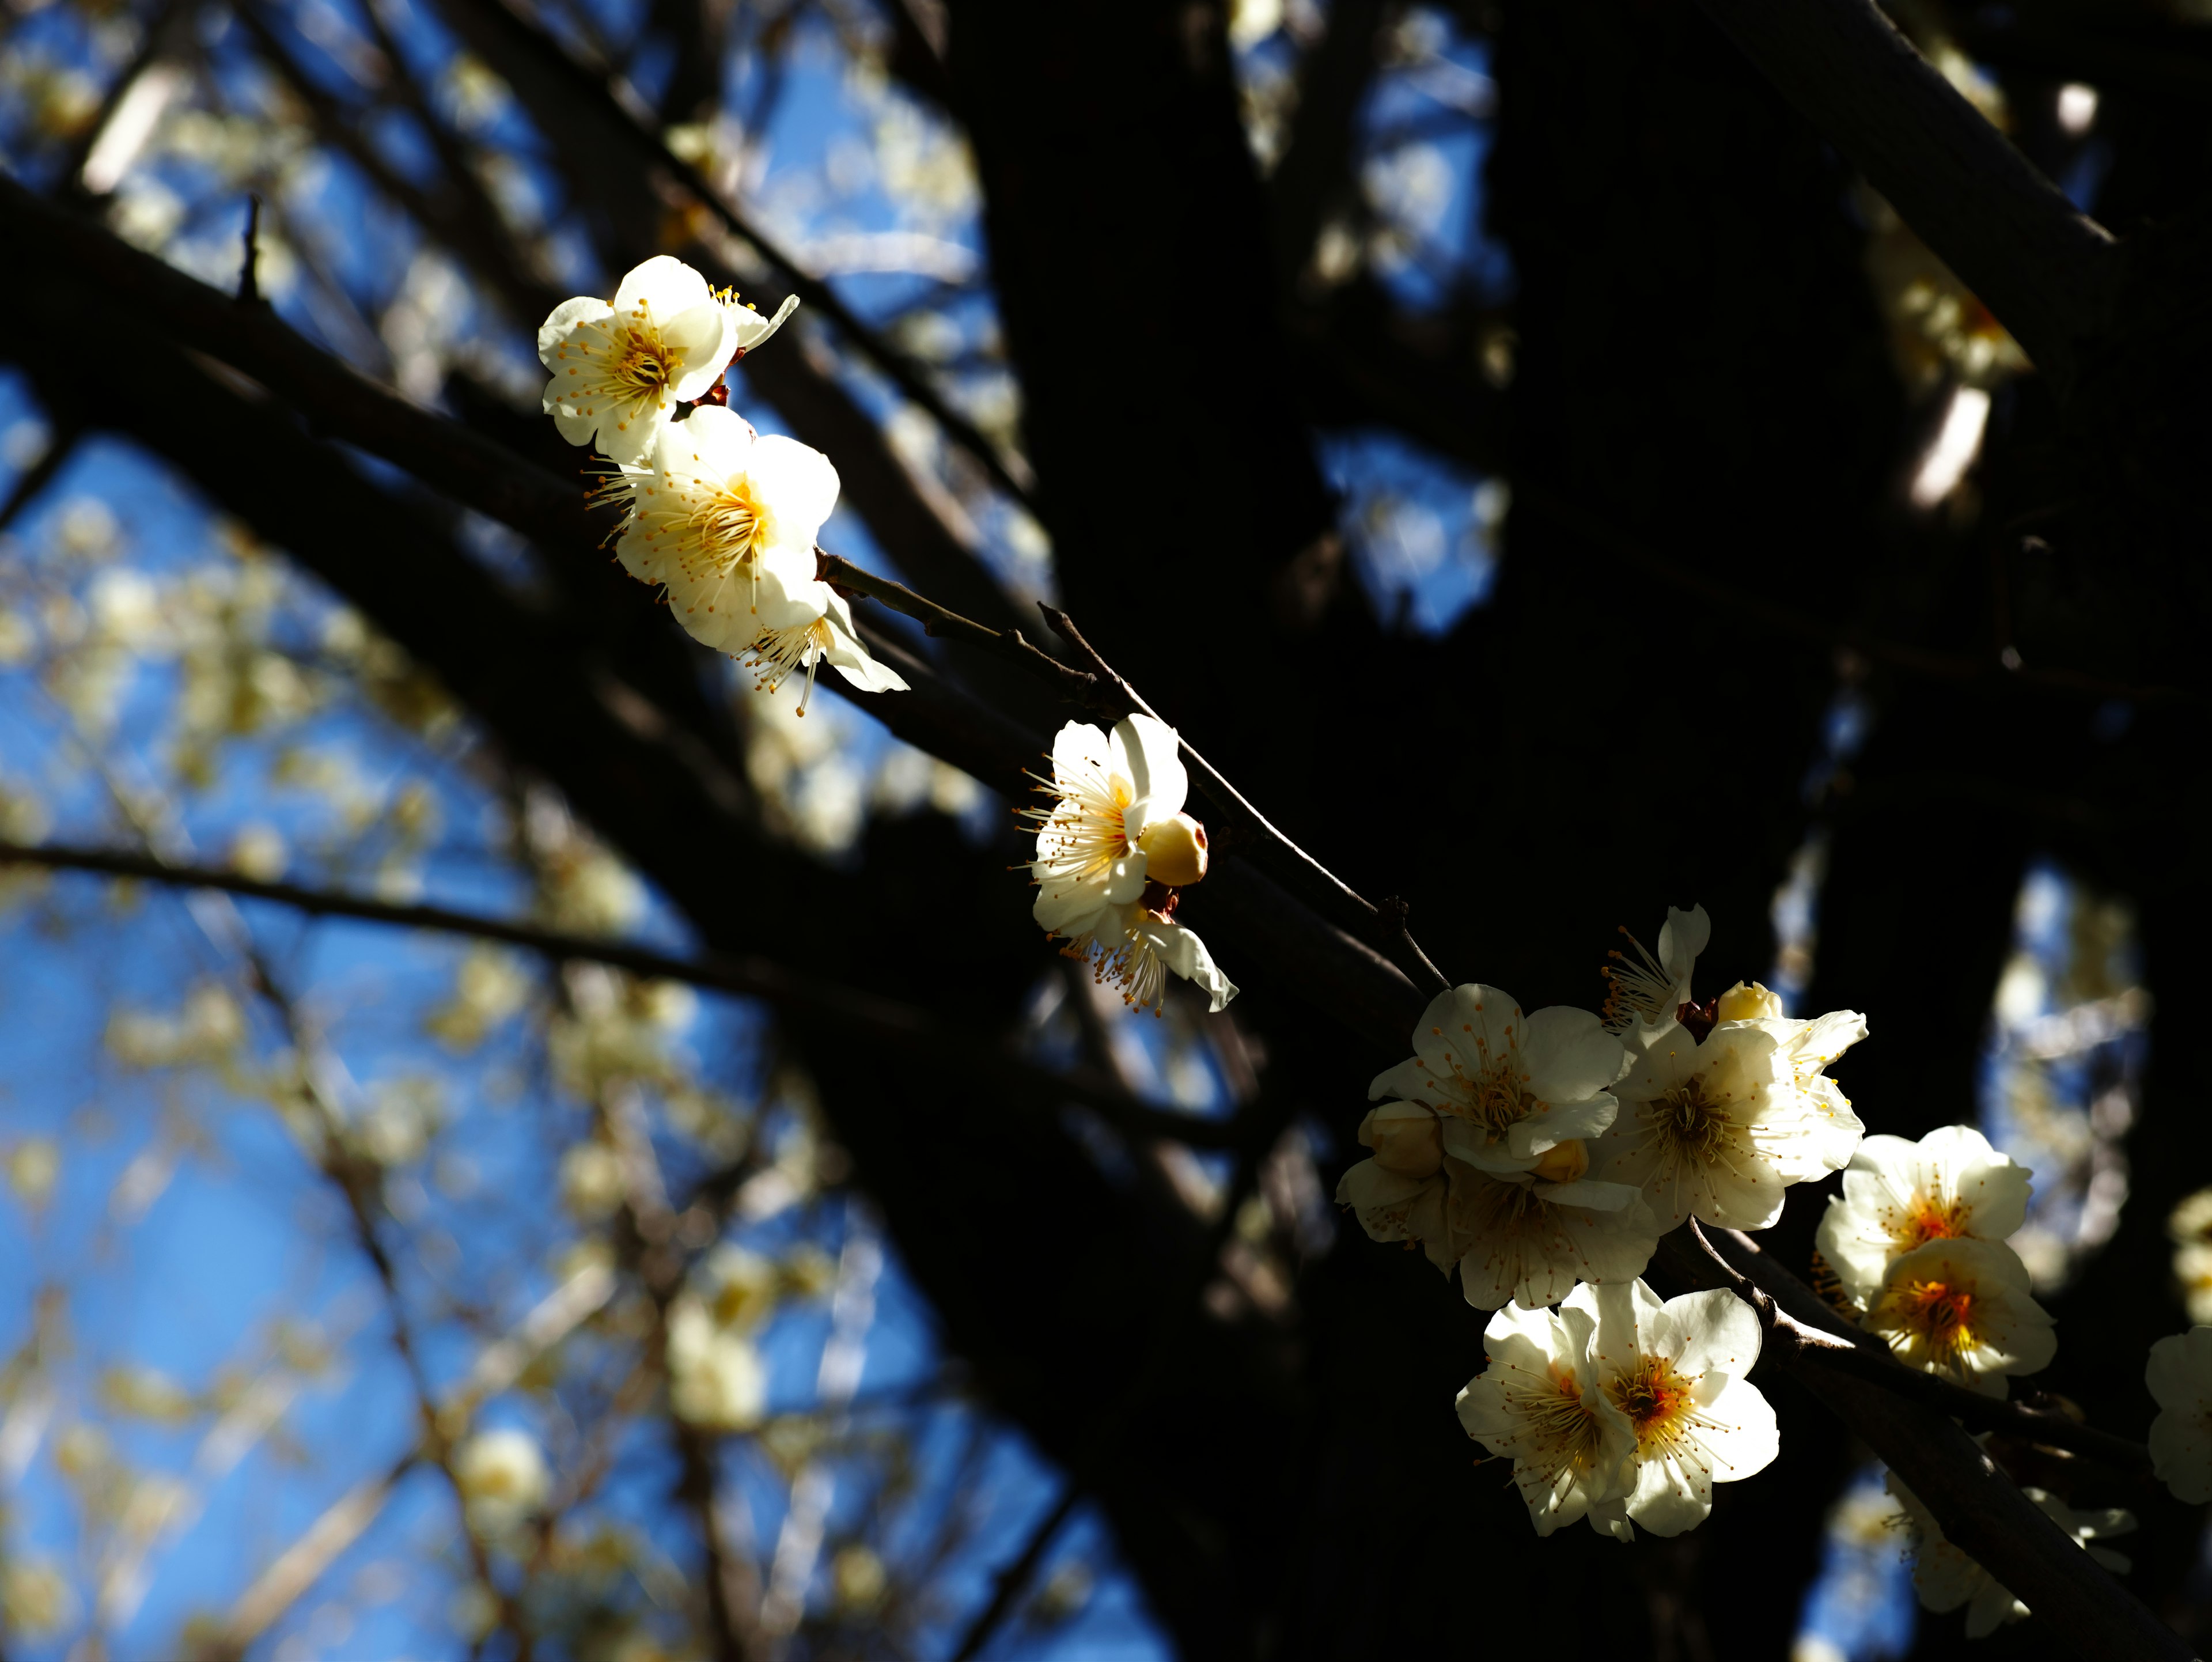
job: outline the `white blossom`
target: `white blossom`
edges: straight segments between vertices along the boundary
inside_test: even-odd
[[[685,1422],[712,1431],[738,1431],[757,1425],[764,1413],[767,1391],[767,1372],[757,1350],[738,1326],[716,1320],[715,1312],[700,1298],[686,1293],[671,1302],[665,1342],[670,1407]]]
[[[1025,811],[1038,836],[1030,873],[1039,890],[1032,916],[1048,934],[1064,941],[1069,956],[1091,960],[1101,979],[1116,985],[1131,1005],[1158,1009],[1169,972],[1191,981],[1208,994],[1214,1012],[1224,1008],[1237,990],[1217,966],[1200,937],[1174,919],[1182,889],[1203,879],[1208,858],[1203,827],[1182,810],[1188,785],[1175,730],[1141,713],[1118,721],[1109,735],[1088,724],[1067,722],[1054,740],[1052,779],[1037,778],[1050,806]]]
[[[737,325],[698,271],[665,254],[647,260],[625,276],[611,305],[592,295],[574,297],[557,307],[538,332],[538,356],[550,375],[541,403],[568,443],[592,444],[617,466],[637,465],[648,455],[677,405],[698,399],[720,380],[738,345]]]
[[[1445,1212],[1450,1190],[1437,1115],[1419,1104],[1389,1103],[1369,1111],[1358,1130],[1358,1141],[1374,1151],[1370,1158],[1351,1167],[1340,1181],[1335,1197],[1339,1204],[1350,1207],[1371,1239],[1420,1245],[1437,1268],[1448,1275],[1460,1255],[1452,1243]]]
[[[1618,1417],[1632,1444],[1623,1476],[1627,1518],[1656,1535],[1671,1536],[1695,1527],[1711,1513],[1712,1484],[1749,1477],[1767,1466],[1778,1453],[1778,1430],[1772,1408],[1746,1376],[1760,1353],[1759,1320],[1750,1307],[1728,1290],[1699,1291],[1662,1302],[1641,1281],[1577,1288],[1561,1312],[1586,1312],[1594,1323],[1589,1351],[1601,1413]]]
[[[1916,1592],[1923,1606],[1940,1614],[1966,1606],[1965,1635],[1970,1638],[1987,1637],[2001,1625],[2028,1616],[2030,1610],[1966,1552],[1948,1541],[1931,1513],[1893,1471],[1886,1479],[1887,1488],[1901,1504],[1916,1540],[1912,1575]],[[2124,1574],[2132,1567],[2126,1555],[2088,1543],[2092,1541],[2131,1532],[2136,1526],[2135,1517],[2125,1510],[2075,1511],[2039,1488],[2024,1487],[2021,1492],[2102,1568]]]
[[[1370,1086],[1370,1100],[1392,1099],[1419,1102],[1443,1116],[1461,1131],[1450,1152],[1470,1164],[1498,1173],[1534,1172],[1563,1144],[1595,1138],[1613,1123],[1619,1105],[1609,1089],[1629,1066],[1628,1054],[1593,1014],[1565,1007],[1542,1008],[1525,1016],[1510,995],[1492,987],[1470,983],[1438,995],[1428,1005],[1413,1037],[1416,1056],[1378,1075]]]
[[[1488,1310],[1512,1301],[1528,1308],[1555,1303],[1572,1291],[1576,1283],[1632,1282],[1647,1267],[1662,1231],[1640,1190],[1582,1177],[1588,1159],[1579,1141],[1559,1145],[1556,1180],[1541,1167],[1533,1172],[1498,1174],[1455,1158],[1446,1162],[1449,1184],[1444,1208],[1445,1239],[1457,1257],[1463,1294],[1470,1305]],[[1445,1148],[1455,1155],[1467,1128],[1449,1122],[1443,1131]]]
[[[678,622],[705,645],[734,654],[750,647],[763,629],[757,606],[762,577],[772,570],[788,594],[814,581],[816,539],[837,500],[840,479],[823,454],[787,436],[758,436],[744,417],[724,407],[703,405],[662,429],[646,467],[623,469],[599,494],[627,506],[616,550],[630,575],[663,588]]]
[[[1623,928],[1620,932],[1633,950],[1633,957],[1617,949],[1607,953],[1612,962],[1602,971],[1609,989],[1602,1010],[1605,1027],[1634,1044],[1673,1023],[1681,1005],[1693,1002],[1690,983],[1696,959],[1710,941],[1711,922],[1702,904],[1686,911],[1670,907],[1655,954]]]
[[[480,1528],[495,1532],[514,1526],[542,1507],[550,1489],[550,1476],[537,1441],[523,1430],[506,1428],[477,1433],[453,1453],[453,1474],[471,1518]]]
[[[2048,1365],[2057,1351],[2051,1318],[2031,1296],[2029,1274],[2015,1252],[2001,1242],[1960,1238],[1932,1239],[1893,1258],[1861,1321],[1863,1328],[1885,1340],[1900,1361],[2000,1398],[2008,1394],[2006,1375],[2033,1373]]]
[[[1699,1043],[1680,1024],[1650,1038],[1648,1046],[1615,1088],[1622,1111],[1595,1153],[1601,1178],[1643,1189],[1664,1227],[1672,1228],[1692,1215],[1718,1227],[1765,1228],[1780,1214],[1795,1145],[1807,1129],[1796,1093],[1790,1088],[1774,1036],[1757,1022],[1717,1025]]]
[[[2184,1502],[2195,1505],[2212,1499],[2212,1326],[2199,1325],[2188,1333],[2162,1338],[2151,1346],[2146,1375],[2148,1387],[2160,1408],[2147,1438],[2156,1476]]]
[[[1633,1448],[1633,1435],[1623,1416],[1604,1410],[1589,1353],[1595,1318],[1587,1309],[1527,1310],[1500,1309],[1486,1328],[1485,1347],[1490,1365],[1457,1394],[1456,1409],[1464,1429],[1497,1458],[1512,1460],[1514,1476],[1540,1537],[1584,1518],[1594,1531],[1625,1540],[1633,1537],[1619,1481]]]
[[[1715,1003],[1718,1020],[1724,1025],[1738,1020],[1772,1036],[1784,1085],[1794,1097],[1794,1132],[1783,1136],[1778,1128],[1766,1144],[1786,1184],[1815,1180],[1845,1167],[1858,1148],[1865,1129],[1835,1081],[1827,1077],[1824,1069],[1852,1044],[1867,1036],[1865,1016],[1852,1011],[1831,1012],[1807,1020],[1782,1018],[1778,998],[1760,985],[1739,983]],[[1771,1014],[1749,1014],[1753,1009],[1770,1010]]]
[[[757,630],[745,661],[756,673],[757,688],[773,695],[789,675],[804,668],[806,684],[797,712],[804,715],[820,664],[827,661],[851,685],[865,692],[904,691],[909,686],[897,673],[872,658],[856,633],[848,603],[827,583],[809,575],[787,576],[775,564],[761,569],[755,606]]]
[[[2024,1224],[2032,1173],[1993,1148],[1979,1132],[1964,1125],[1935,1129],[1917,1142],[1890,1135],[1869,1136],[1861,1143],[1843,1178],[1843,1196],[1831,1198],[1817,1233],[1818,1249],[1847,1295],[1862,1309],[1880,1287],[1893,1258],[1932,1240],[1966,1238],[2003,1242]]]

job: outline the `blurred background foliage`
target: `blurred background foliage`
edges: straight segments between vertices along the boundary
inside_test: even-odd
[[[1027,928],[1006,776],[978,778],[900,739],[854,703],[758,697],[589,559],[536,543],[302,423],[238,426],[269,394],[207,356],[145,356],[128,304],[66,317],[17,287],[0,353],[0,839],[94,844],[660,947],[747,949],[902,997],[1048,1068],[1095,1067],[1188,1128],[1165,1137],[897,1058],[825,1023],[590,963],[135,884],[2,871],[0,1646],[21,1656],[696,1658],[1462,1654],[1496,1643],[1660,1658],[1949,1654],[1958,1620],[1915,1619],[1878,1475],[1784,1386],[1785,1461],[1680,1542],[1540,1543],[1450,1420],[1482,1319],[1328,1205],[1377,1054],[1310,1015],[1297,971],[1214,941],[1249,995],[1225,1015],[1132,1019]],[[2194,1010],[2185,734],[2203,694],[2188,624],[2096,563],[2113,493],[2072,467],[2050,398],[1998,323],[1681,0],[1273,0],[1040,9],[976,0],[6,0],[0,145],[13,179],[217,288],[237,288],[251,199],[258,293],[289,326],[370,378],[582,484],[537,404],[536,320],[651,252],[675,252],[764,303],[813,278],[797,324],[731,378],[736,408],[830,451],[846,487],[825,545],[994,623],[1053,598],[1277,819],[1370,892],[1401,892],[1447,971],[1589,1004],[1612,928],[1703,899],[1717,916],[1714,969],[1873,1018],[1843,1081],[1876,1131],[1974,1118],[2039,1174],[2025,1253],[2062,1320],[2062,1388],[2139,1435],[2142,1350],[2212,1288],[2212,1134],[2184,1121]],[[2212,36],[2191,3],[1893,4],[1923,52],[2084,207],[2123,228],[2212,185]],[[2202,1619],[2202,1519],[2149,1503],[2136,1589],[2188,1631]],[[604,672],[654,703],[646,721],[542,733],[518,711]],[[728,821],[699,822],[621,748],[668,728]],[[887,634],[1040,733],[1056,712],[878,618]],[[1818,1205],[1803,1196],[1781,1232],[1802,1256]],[[2032,1623],[1990,1651],[2040,1655]]]

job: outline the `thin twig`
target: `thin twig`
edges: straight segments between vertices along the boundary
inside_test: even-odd
[[[927,635],[961,641],[1025,669],[1053,687],[1063,698],[1101,714],[1125,715],[1133,706],[1118,702],[1096,675],[1072,667],[1029,642],[1018,630],[1000,631],[957,613],[899,583],[875,575],[817,546],[817,576],[840,590],[868,596],[893,611],[921,623]]]
[[[1200,789],[1216,805],[1242,817],[1243,823],[1275,851],[1279,861],[1320,904],[1338,912],[1339,921],[1376,939],[1387,951],[1395,947],[1404,958],[1397,965],[1412,980],[1431,979],[1442,989],[1450,985],[1405,928],[1402,912],[1394,929],[1378,910],[1260,813],[1186,738],[1179,746],[1196,776]],[[1108,702],[1164,721],[1084,636],[1066,613],[1039,602],[1045,620],[1110,692]]]
[[[817,575],[836,587],[869,597],[918,622],[933,636],[957,639],[1026,669],[1072,703],[1113,720],[1134,713],[1164,720],[1091,646],[1066,612],[1040,603],[1046,622],[1090,667],[1073,667],[1031,644],[1018,630],[998,630],[962,616],[894,581],[874,575],[817,547]],[[1350,924],[1408,951],[1421,973],[1449,985],[1401,924],[1395,933],[1381,928],[1380,911],[1274,826],[1184,738],[1179,746],[1206,796],[1257,831],[1322,903],[1336,910]]]
[[[2099,1460],[2125,1473],[2148,1472],[2153,1464],[2147,1446],[2083,1424],[2057,1409],[1991,1397],[1897,1361],[1887,1348],[1865,1336],[1844,1336],[1821,1331],[1782,1311],[1772,1296],[1724,1257],[1693,1218],[1686,1231],[1723,1282],[1758,1313],[1765,1339],[1762,1356],[1790,1369],[1808,1366],[1846,1373],[1895,1395],[1920,1403],[1978,1431],[1994,1431]]]
[[[288,883],[263,881],[216,868],[170,862],[127,850],[0,843],[0,865],[25,864],[223,892],[280,904],[313,916],[331,916],[502,942],[559,961],[599,962],[648,979],[672,981],[762,1000],[826,1021],[865,1030],[879,1039],[995,1075],[1007,1087],[1037,1099],[1075,1102],[1096,1110],[1116,1129],[1140,1139],[1172,1140],[1199,1148],[1225,1147],[1237,1135],[1233,1123],[1212,1122],[1151,1105],[1085,1071],[1062,1074],[1046,1068],[985,1038],[941,1029],[920,1010],[839,984],[809,977],[766,959],[711,953],[695,959],[433,905],[393,904]]]
[[[949,1662],[972,1662],[1012,1610],[1014,1603],[1031,1580],[1052,1541],[1075,1509],[1083,1492],[1072,1482],[1065,1486],[1058,1501],[1031,1531],[1020,1552],[996,1574],[992,1598],[970,1622]]]
[[[1379,919],[1386,934],[1402,959],[1415,963],[1438,992],[1450,991],[1453,983],[1434,964],[1411,935],[1407,922],[1410,909],[1408,903],[1399,896],[1387,896],[1378,908]]]
[[[1026,469],[1004,454],[966,417],[952,408],[919,368],[870,328],[828,284],[815,277],[729,201],[696,167],[675,155],[646,122],[617,96],[603,76],[577,60],[557,41],[502,0],[464,0],[449,13],[456,22],[475,21],[507,37],[506,44],[526,50],[571,90],[572,102],[635,152],[637,161],[667,175],[735,235],[750,245],[809,308],[822,314],[910,400],[930,416],[957,446],[969,453],[1002,490],[1034,514],[1038,510]]]
[[[258,277],[258,239],[263,198],[258,192],[249,193],[247,219],[243,235],[242,261],[236,298],[241,305],[258,305],[262,300]]]

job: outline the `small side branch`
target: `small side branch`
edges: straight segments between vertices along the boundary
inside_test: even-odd
[[[1152,1106],[1086,1070],[1064,1074],[1048,1069],[990,1040],[938,1026],[920,1010],[851,988],[799,975],[768,960],[714,953],[690,959],[645,948],[432,905],[393,904],[283,882],[266,882],[216,868],[176,864],[126,850],[0,843],[0,865],[29,865],[221,892],[281,904],[313,916],[331,916],[496,941],[559,961],[599,962],[637,976],[763,999],[806,1020],[864,1031],[884,1042],[994,1075],[1008,1089],[1044,1101],[1080,1103],[1133,1138],[1176,1141],[1198,1148],[1229,1147],[1237,1135],[1235,1123],[1213,1122]]]
[[[1729,1261],[1694,1219],[1686,1227],[1719,1280],[1754,1308],[1765,1338],[1762,1355],[1787,1368],[1815,1367],[1843,1372],[1955,1419],[1974,1431],[1992,1431],[2098,1460],[2125,1474],[2148,1473],[2153,1463],[2147,1446],[2083,1424],[2059,1410],[2022,1401],[1994,1398],[1898,1362],[1887,1348],[1864,1338],[1839,1336],[1812,1326],[1782,1310],[1774,1297]]]
[[[258,279],[258,240],[262,201],[260,195],[257,192],[249,195],[247,221],[243,234],[242,261],[236,298],[240,305],[258,305],[263,302]]]
[[[817,576],[839,590],[867,596],[895,612],[921,623],[928,636],[958,640],[1023,668],[1049,685],[1066,700],[1103,715],[1123,715],[1133,706],[1115,701],[1114,693],[1096,675],[1070,667],[1030,642],[1018,630],[1000,631],[953,612],[899,583],[877,575],[817,547]]]

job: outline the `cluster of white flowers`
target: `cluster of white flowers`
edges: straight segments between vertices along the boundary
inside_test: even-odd
[[[1779,1215],[1785,1187],[1837,1171],[1850,1160],[1863,1129],[1824,1068],[1866,1031],[1855,1012],[1791,1021],[1764,986],[1739,983],[1703,1007],[1691,995],[1690,976],[1711,928],[1703,909],[1671,912],[1655,956],[1641,949],[1607,971],[1613,992],[1601,1014],[1557,1006],[1525,1014],[1510,995],[1484,985],[1462,986],[1431,1001],[1413,1038],[1415,1056],[1376,1078],[1358,1140],[1374,1154],[1346,1173],[1337,1193],[1375,1239],[1419,1242],[1442,1269],[1457,1268],[1465,1297],[1480,1308],[1556,1304],[1578,1282],[1617,1283],[1640,1276],[1661,1235],[1694,1216],[1716,1227],[1765,1228]]]
[[[1092,963],[1100,978],[1117,987],[1128,1004],[1159,1010],[1169,971],[1193,982],[1208,995],[1212,1012],[1224,1008],[1238,990],[1214,963],[1200,938],[1176,919],[1182,890],[1203,880],[1209,864],[1205,827],[1182,809],[1188,783],[1176,731],[1148,715],[1136,715],[1117,722],[1109,735],[1086,723],[1067,722],[1054,740],[1052,779],[1035,775],[1050,805],[1024,812],[1037,830],[1031,874],[1038,892],[1032,915],[1048,934],[1063,941],[1067,955]]]
[[[2032,1175],[1966,1126],[1949,1126],[1933,1131],[1916,1143],[1887,1135],[1865,1138],[1844,1176],[1844,1196],[1831,1200],[1816,1238],[1822,1258],[1863,1328],[1884,1339],[1899,1360],[1995,1397],[2008,1394],[2008,1375],[2035,1373],[2049,1364],[2057,1349],[2051,1318],[2032,1297],[2027,1268],[2006,1241],[2024,1222]]]
[[[617,553],[630,574],[662,589],[686,630],[706,645],[746,660],[771,693],[793,672],[805,669],[808,692],[823,661],[866,692],[905,691],[903,679],[871,657],[857,635],[847,600],[818,577],[815,540],[837,501],[839,478],[827,456],[788,437],[759,435],[744,418],[716,401],[728,366],[769,338],[798,304],[792,298],[770,319],[711,289],[698,271],[672,257],[657,256],[629,272],[611,303],[586,295],[563,301],[538,330],[538,356],[550,375],[541,402],[570,444],[593,445],[613,466],[595,497],[623,508]]]
[[[1492,1316],[1485,1333],[1489,1367],[1459,1393],[1456,1406],[1464,1428],[1498,1458],[1507,1458],[1540,1536],[1582,1518],[1597,1532],[1632,1540],[1635,1525],[1669,1537],[1698,1525],[1711,1511],[1713,1483],[1752,1476],[1778,1453],[1778,1432],[1771,1404],[1745,1378],[1761,1348],[1758,1320],[1749,1306],[1726,1290],[1695,1293],[1663,1302],[1640,1280],[1577,1286],[1556,1312],[1505,1306]]]
[[[686,1422],[712,1431],[738,1431],[757,1425],[764,1413],[768,1373],[751,1336],[773,1312],[780,1293],[776,1268],[764,1257],[734,1245],[725,1245],[708,1256],[685,1291],[672,1302],[667,1318],[666,1351],[672,1407]]]
[[[1662,1234],[1694,1217],[1717,1227],[1765,1228],[1780,1215],[1784,1188],[1838,1171],[1850,1160],[1863,1129],[1824,1068],[1867,1030],[1855,1012],[1791,1021],[1764,986],[1740,983],[1701,1006],[1690,983],[1711,925],[1698,908],[1671,911],[1655,953],[1614,953],[1602,1013],[1557,1007],[1525,1013],[1508,993],[1478,983],[1440,994],[1425,1009],[1411,1058],[1376,1078],[1358,1140],[1372,1154],[1345,1173],[1337,1192],[1373,1239],[1419,1245],[1476,1307],[1497,1310],[1486,1330],[1491,1367],[1460,1395],[1462,1423],[1498,1458],[1510,1458],[1540,1533],[1583,1516],[1598,1531],[1627,1539],[1635,1524],[1666,1535],[1694,1526],[1711,1509],[1711,1485],[1763,1470],[1778,1447],[1771,1409],[1744,1376],[1759,1350],[1756,1318],[1733,1294],[1717,1291],[1662,1303],[1640,1279]]]

